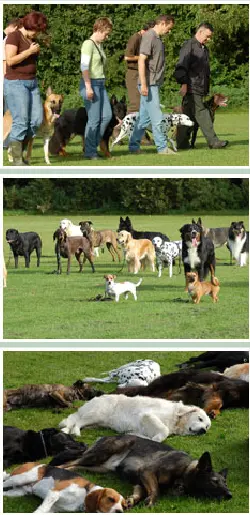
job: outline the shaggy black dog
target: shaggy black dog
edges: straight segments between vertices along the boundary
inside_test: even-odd
[[[215,258],[214,245],[212,241],[204,236],[203,230],[200,217],[196,223],[193,218],[191,224],[185,224],[180,230],[182,241],[182,258],[184,266],[184,274],[193,270],[197,271],[200,281],[203,281],[210,270],[211,276],[214,274],[215,268]]]
[[[24,430],[11,426],[3,426],[3,465],[4,469],[12,465],[31,461],[35,461],[61,452],[62,451],[66,452],[70,450],[71,452],[70,456],[74,455],[74,451],[78,451],[78,454],[85,451],[87,447],[84,443],[77,442],[69,435],[67,435],[54,428],[45,428],[38,432],[31,430]]]
[[[134,493],[126,500],[130,508],[142,500],[151,507],[155,503],[161,490],[163,494],[187,495],[199,498],[207,498],[220,500],[225,499],[231,499],[232,495],[226,484],[227,468],[217,473],[212,469],[211,455],[205,451],[199,459],[195,460],[187,453],[173,448],[168,445],[132,435],[123,435],[121,436],[109,436],[98,439],[92,446],[77,459],[64,465],[65,468],[82,468],[86,470],[106,473],[111,470],[116,473],[122,478],[127,480],[134,485]]]
[[[129,216],[127,216],[124,220],[121,216],[119,225],[118,232],[124,230],[125,230],[131,234],[133,239],[148,239],[152,241],[154,237],[158,237],[162,238],[163,241],[170,241],[168,237],[164,234],[160,232],[146,231],[136,231],[132,226],[131,220],[130,220]]]
[[[25,260],[25,267],[29,269],[30,263],[30,256],[35,249],[37,257],[37,268],[40,264],[40,258],[41,252],[42,242],[39,236],[36,232],[29,232],[19,233],[19,231],[11,228],[6,231],[6,240],[9,244],[14,256],[15,262],[15,268],[18,268],[18,256],[24,256]]]
[[[60,117],[54,122],[54,132],[49,142],[49,152],[53,155],[57,154],[66,155],[65,148],[71,139],[76,135],[82,136],[83,142],[83,150],[84,148],[84,141],[85,129],[87,121],[87,114],[84,106],[77,109],[71,109],[64,111]],[[125,98],[122,98],[119,102],[116,98],[114,94],[111,98],[112,118],[107,127],[102,140],[100,144],[100,148],[104,153],[106,157],[110,157],[109,146],[109,140],[112,134],[114,127],[126,116],[126,107]]]

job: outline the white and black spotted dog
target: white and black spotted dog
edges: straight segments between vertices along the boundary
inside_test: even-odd
[[[177,148],[174,140],[168,137],[168,133],[171,127],[179,125],[188,126],[193,126],[194,122],[185,114],[174,114],[164,114],[164,119],[163,117],[161,127],[163,133],[170,142],[172,146],[174,151],[177,152]],[[121,140],[126,137],[130,138],[133,132],[135,124],[137,120],[139,114],[140,113],[137,112],[126,115],[122,122],[120,132],[119,134],[112,143],[111,148]],[[147,128],[151,131],[151,126]]]
[[[156,256],[156,263],[158,271],[158,277],[161,277],[162,272],[162,268],[164,268],[164,265],[169,267],[169,277],[172,277],[172,272],[173,262],[175,258],[179,257],[179,270],[181,265],[181,261],[182,241],[173,241],[167,242],[163,241],[160,237],[155,237],[152,241],[155,248]]]
[[[141,359],[129,363],[105,373],[108,373],[108,376],[104,378],[86,378],[82,381],[87,382],[96,382],[103,383],[118,382],[118,386],[122,388],[128,386],[147,385],[155,379],[160,376],[160,365],[156,362],[152,360],[148,359]]]

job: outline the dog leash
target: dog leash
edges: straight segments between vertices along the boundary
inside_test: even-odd
[[[117,273],[117,274],[121,273],[124,267],[125,261],[125,255],[124,253],[124,258],[123,263],[121,268]]]
[[[41,431],[43,430],[39,431],[40,437],[42,441],[45,453],[46,459],[48,456],[48,455],[45,442],[43,435],[43,431]]]

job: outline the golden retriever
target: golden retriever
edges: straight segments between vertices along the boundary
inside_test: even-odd
[[[123,248],[125,256],[128,266],[128,271],[137,274],[141,267],[144,268],[148,263],[154,273],[155,270],[155,250],[153,245],[151,241],[147,239],[133,239],[131,235],[128,231],[123,230],[118,233],[118,240]]]

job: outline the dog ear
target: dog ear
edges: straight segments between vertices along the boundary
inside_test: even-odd
[[[202,226],[202,222],[201,217],[199,217],[197,223],[201,226]]]
[[[113,275],[113,279],[117,278],[116,277],[116,275]]]
[[[192,224],[196,224],[196,220],[195,222],[194,218],[192,218]]]
[[[120,102],[125,103],[126,103],[126,96],[125,95],[121,98]]]
[[[46,91],[46,95],[47,97],[52,94],[52,90],[51,86],[49,86]]]
[[[115,105],[117,102],[116,96],[113,94],[111,97],[111,101],[110,99],[111,105]]]
[[[57,238],[58,234],[58,228],[53,234],[53,241]]]
[[[226,479],[228,474],[228,468],[226,468],[222,469],[220,472],[219,470],[219,474],[223,477],[225,478],[223,479]]]
[[[202,455],[199,459],[198,463],[196,468],[200,471],[205,472],[212,472],[212,463],[210,453],[206,451]]]

